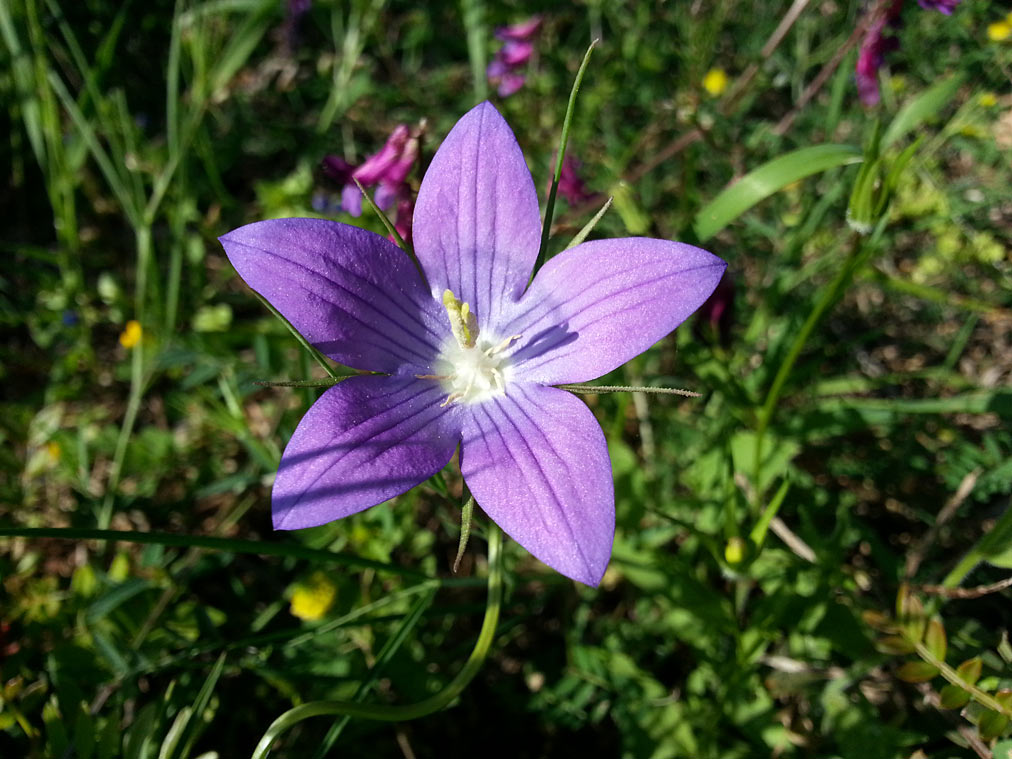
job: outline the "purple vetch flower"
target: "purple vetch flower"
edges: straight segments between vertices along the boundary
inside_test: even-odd
[[[497,52],[485,71],[490,84],[497,87],[498,96],[505,98],[513,94],[524,85],[527,77],[517,71],[530,60],[534,51],[533,37],[540,27],[542,20],[540,16],[535,16],[525,22],[497,29],[494,35],[505,43]]]
[[[917,0],[920,7],[927,10],[936,10],[945,15],[951,15],[956,6],[958,6],[961,0]]]
[[[536,15],[523,22],[504,27],[497,28],[495,32],[495,37],[503,41],[512,41],[523,42],[531,40],[540,27],[542,20],[541,15]]]
[[[864,106],[875,106],[880,100],[878,78],[878,71],[884,63],[885,55],[899,46],[898,39],[887,34],[888,28],[898,26],[904,0],[895,0],[887,5],[873,21],[866,32],[861,44],[855,70],[855,76],[859,97]],[[961,0],[918,0],[919,7],[926,10],[935,10],[949,16]]]
[[[461,474],[477,502],[502,529],[543,562],[577,581],[596,586],[609,561],[614,531],[614,492],[605,438],[591,411],[579,398],[553,385],[594,380],[650,347],[688,317],[714,291],[726,264],[703,249],[664,240],[629,238],[586,242],[552,258],[527,285],[540,245],[541,223],[535,186],[515,137],[497,110],[486,101],[467,113],[446,136],[421,183],[413,218],[414,249],[428,282],[423,281],[408,256],[384,238],[359,228],[323,220],[283,219],[248,224],[219,238],[238,275],[267,299],[319,350],[344,365],[381,374],[352,377],[325,391],[302,419],[284,452],[272,494],[274,526],[285,530],[319,525],[360,511],[402,493],[443,469],[459,446]]]
[[[563,198],[573,207],[593,197],[593,193],[589,192],[579,173],[582,163],[579,159],[573,157],[567,153],[563,159],[557,192]],[[551,185],[551,176],[549,179],[546,194],[550,193]],[[553,158],[553,166],[556,159]]]
[[[878,80],[878,70],[883,65],[885,53],[897,47],[898,43],[894,37],[885,35],[887,26],[895,23],[901,9],[903,0],[894,0],[891,5],[874,19],[869,27],[861,44],[855,70],[855,76],[859,97],[864,106],[875,106],[881,100]]]
[[[365,188],[376,187],[373,199],[376,205],[384,211],[397,206],[397,216],[395,227],[406,241],[410,241],[410,216],[412,208],[411,190],[407,183],[407,178],[419,156],[420,142],[423,126],[412,128],[402,124],[396,127],[380,150],[368,158],[358,167],[353,166],[339,156],[329,155],[322,160],[322,171],[332,180],[342,185],[341,209],[355,217],[361,216],[363,199],[361,193],[353,180],[357,179]],[[407,230],[407,236],[401,230]]]

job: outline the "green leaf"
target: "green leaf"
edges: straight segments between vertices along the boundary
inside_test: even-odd
[[[947,684],[940,692],[940,707],[944,709],[959,709],[966,705],[970,699],[970,694],[958,686],[951,684]]]
[[[897,676],[902,680],[913,683],[926,682],[931,680],[939,675],[939,669],[933,665],[923,661],[910,661],[903,664],[897,671]]]
[[[899,111],[886,130],[881,143],[882,150],[886,149],[906,134],[912,131],[922,123],[935,115],[952,99],[964,79],[962,74],[956,74],[932,86],[904,105]]]
[[[992,755],[993,759],[1012,759],[1012,739],[1008,739],[997,742],[992,749]]]
[[[982,659],[979,657],[975,657],[965,661],[958,666],[956,671],[960,678],[969,685],[975,685],[980,677],[982,670]]]
[[[875,649],[883,653],[898,655],[906,655],[914,652],[916,648],[910,641],[901,636],[885,636],[875,641]]]
[[[695,230],[700,242],[707,240],[758,203],[791,183],[811,175],[841,166],[862,162],[861,150],[849,145],[827,144],[802,148],[774,159],[754,170],[724,190],[697,213],[694,224]]]
[[[1009,718],[1002,714],[987,709],[980,717],[978,723],[978,730],[982,739],[986,740],[990,740],[997,737],[1002,734],[1009,724]]]
[[[148,755],[149,747],[152,743],[154,729],[158,713],[158,704],[151,703],[142,708],[138,716],[126,731],[126,738],[123,759],[144,759]]]
[[[944,661],[947,649],[947,641],[944,627],[939,619],[934,618],[929,621],[925,635],[924,641],[926,646],[933,656],[940,661]]]
[[[975,551],[989,564],[1006,569],[1012,569],[1012,507],[1008,507],[989,532],[984,535],[979,542]]]

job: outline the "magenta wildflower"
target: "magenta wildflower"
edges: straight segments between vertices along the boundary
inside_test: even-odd
[[[497,29],[494,36],[505,42],[487,67],[486,74],[491,84],[496,87],[500,97],[507,97],[513,94],[525,84],[526,76],[518,71],[528,63],[534,52],[533,38],[541,23],[541,16],[536,16],[522,23]]]
[[[898,40],[887,33],[890,27],[899,25],[899,17],[903,4],[903,0],[893,0],[870,25],[861,44],[855,70],[856,83],[860,100],[866,106],[875,106],[880,100],[878,72],[884,62],[885,55],[899,46]],[[919,7],[928,10],[936,10],[949,16],[961,0],[918,0]]]
[[[918,4],[924,9],[929,10],[936,10],[945,15],[951,15],[956,6],[958,6],[961,0],[918,0]]]
[[[352,377],[325,391],[303,418],[283,454],[272,495],[275,528],[307,528],[350,515],[402,493],[443,469],[459,446],[461,474],[480,507],[507,533],[543,562],[577,581],[596,586],[609,562],[614,532],[614,494],[606,439],[584,402],[555,385],[596,379],[650,347],[688,317],[712,293],[725,268],[723,260],[687,244],[643,238],[588,241],[551,259],[527,286],[542,236],[537,193],[516,138],[497,110],[486,101],[467,113],[448,134],[423,178],[414,212],[414,249],[428,282],[423,281],[408,256],[384,238],[359,228],[325,220],[283,219],[248,224],[219,238],[239,276],[266,298],[319,350],[344,365],[381,374]]]
[[[894,24],[900,12],[903,0],[896,0],[871,23],[861,44],[856,65],[855,75],[859,98],[864,106],[875,106],[881,100],[878,80],[878,70],[883,64],[885,54],[898,46],[896,38],[886,35],[887,26]]]
[[[376,187],[373,198],[377,206],[384,211],[397,206],[397,221],[395,226],[406,241],[410,239],[401,232],[402,228],[410,231],[411,191],[406,180],[419,155],[421,127],[412,129],[405,125],[398,125],[387,140],[381,150],[369,157],[357,168],[335,154],[323,158],[322,167],[325,174],[335,182],[342,185],[341,208],[356,218],[362,214],[362,196],[353,179],[357,179],[365,188]],[[402,219],[402,212],[408,217]]]
[[[530,41],[539,29],[542,22],[542,16],[536,15],[525,21],[509,26],[497,28],[495,32],[496,38],[505,41],[517,41],[521,42]]]
[[[579,173],[582,163],[579,159],[573,157],[567,153],[563,159],[557,191],[558,195],[564,198],[572,207],[593,198],[593,193],[589,192]],[[546,194],[550,192],[551,182],[550,176]]]

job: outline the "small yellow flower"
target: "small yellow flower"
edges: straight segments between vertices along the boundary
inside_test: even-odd
[[[980,105],[987,108],[995,106],[997,103],[997,96],[992,92],[986,92],[979,95],[978,101]]]
[[[987,26],[987,35],[990,40],[995,42],[1007,40],[1012,34],[1012,19],[992,23]]]
[[[319,620],[331,607],[335,601],[337,588],[329,578],[321,572],[315,572],[309,579],[296,585],[293,592],[290,603],[291,614],[303,620],[310,621]]]
[[[128,349],[135,347],[141,340],[143,332],[141,325],[137,320],[131,320],[126,323],[125,328],[119,337],[119,341],[122,346]]]
[[[53,463],[59,462],[61,457],[62,451],[60,444],[55,441],[49,441],[46,445],[47,452]]]
[[[707,72],[703,79],[702,86],[711,96],[716,97],[722,94],[727,87],[729,80],[727,73],[722,68],[713,68]]]
[[[734,566],[742,563],[747,556],[747,545],[741,537],[731,537],[725,547],[725,559],[729,565]]]

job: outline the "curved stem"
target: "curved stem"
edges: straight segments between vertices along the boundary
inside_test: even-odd
[[[420,718],[441,710],[449,705],[467,686],[482,667],[487,656],[497,628],[503,592],[502,532],[493,522],[488,526],[488,594],[484,620],[475,646],[465,665],[453,680],[437,694],[414,704],[396,706],[368,704],[343,701],[319,701],[303,704],[287,711],[272,723],[258,743],[252,755],[252,759],[265,759],[276,739],[284,732],[299,722],[311,717],[344,715],[382,721],[397,722]]]

